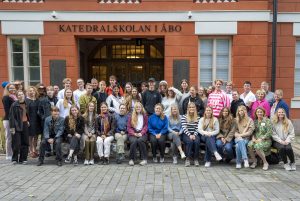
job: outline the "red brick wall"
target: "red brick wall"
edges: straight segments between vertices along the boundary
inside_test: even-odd
[[[0,35],[0,73],[0,85],[3,81],[7,81],[9,80],[8,67],[7,69],[8,64],[7,57],[7,40],[6,36]],[[0,107],[0,116],[4,116],[2,115],[4,111],[3,108],[2,102],[1,100]],[[2,101],[3,90],[2,86],[1,88],[0,86],[0,97]],[[0,28],[0,33],[1,31],[1,26]]]

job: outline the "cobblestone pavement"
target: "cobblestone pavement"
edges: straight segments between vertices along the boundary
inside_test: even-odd
[[[70,164],[64,165],[61,167],[56,166],[53,158],[46,158],[44,166],[36,167],[36,160],[30,160],[28,165],[12,165],[4,160],[2,155],[0,162],[0,200],[54,200],[56,201],[67,200],[73,201],[78,200],[122,200],[126,201],[143,200],[152,200],[156,201],[163,200],[185,200],[189,201],[198,200],[254,200],[258,201],[273,200],[300,200],[300,171],[292,172],[288,172],[283,169],[281,165],[271,166],[269,171],[263,171],[260,167],[254,170],[248,169],[236,170],[234,162],[229,165],[225,164],[213,163],[211,168],[207,169],[202,166],[198,167],[184,167],[183,163],[174,166],[170,161],[164,164],[157,164],[149,163],[146,167],[137,166],[132,167],[125,164],[117,165],[112,161],[110,165],[106,166],[100,165],[88,166],[80,165],[76,167]]]

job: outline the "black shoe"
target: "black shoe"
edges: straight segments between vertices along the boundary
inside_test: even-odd
[[[225,161],[227,164],[230,163],[231,159],[225,159]]]
[[[101,157],[99,162],[98,165],[104,165],[104,159],[105,158]]]
[[[61,161],[57,161],[57,166],[62,166],[62,162]]]
[[[105,157],[104,160],[104,165],[108,165],[109,163],[109,158]]]
[[[39,160],[37,166],[42,166],[44,163],[42,160]]]
[[[122,154],[118,154],[116,162],[117,164],[121,164],[122,162],[123,157]]]
[[[47,152],[46,154],[45,152],[45,157],[51,157],[52,156],[51,152]]]

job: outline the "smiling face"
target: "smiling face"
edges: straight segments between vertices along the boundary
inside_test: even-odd
[[[78,88],[80,88],[84,87],[84,81],[80,79],[78,81],[77,79],[77,84]]]
[[[120,105],[119,110],[120,110],[120,114],[123,115],[125,115],[127,111],[126,106],[124,105]]]
[[[68,89],[65,91],[65,95],[67,99],[71,99],[73,94],[72,91],[73,90]]]
[[[286,114],[284,110],[285,109],[279,108],[276,113],[279,120],[283,120],[286,116]]]
[[[184,81],[181,83],[182,90],[183,89],[185,91],[186,91],[188,87],[188,83]]]
[[[93,89],[97,89],[98,87],[98,81],[96,79],[92,79],[91,82],[92,87]]]
[[[15,85],[11,84],[9,84],[8,88],[7,88],[9,92],[9,94],[16,94],[16,89]]]
[[[65,87],[66,89],[70,89],[71,87],[71,82],[70,81],[66,81],[65,83]]]
[[[36,96],[36,92],[33,87],[30,87],[28,91],[28,95],[30,98],[34,98]]]
[[[101,81],[99,84],[99,87],[101,91],[104,91],[106,88],[106,82],[105,81]]]
[[[189,115],[194,115],[194,114],[196,111],[196,107],[194,103],[190,103],[188,106],[188,110],[187,108],[188,112]]]
[[[132,95],[133,97],[137,97],[138,93],[137,89],[135,88],[133,88],[132,91]]]
[[[221,90],[221,88],[223,84],[221,81],[217,81],[215,85],[216,90]]]
[[[89,113],[90,112],[94,112],[95,108],[95,106],[93,102],[90,102],[88,106]]]
[[[78,117],[79,111],[76,107],[72,107],[71,109],[71,113],[74,117]]]
[[[243,108],[239,108],[238,111],[238,113],[240,117],[244,117],[245,116],[245,112]]]
[[[222,116],[226,118],[227,117],[229,116],[229,110],[227,109],[223,109]]]
[[[116,85],[113,89],[113,93],[116,97],[119,93],[119,89]]]
[[[212,116],[213,111],[212,110],[210,107],[206,107],[205,111],[205,115],[207,118],[211,118]]]
[[[250,92],[251,88],[251,85],[249,84],[244,84],[243,89],[244,87],[244,91],[247,93]]]
[[[232,94],[233,101],[234,100],[238,100],[239,99],[239,95],[237,91],[233,91]]]
[[[159,116],[162,114],[162,107],[160,105],[156,105],[155,108],[155,113],[158,117]]]
[[[196,95],[196,91],[195,87],[190,87],[190,95],[193,97],[197,96]]]
[[[263,119],[263,118],[265,114],[265,112],[263,110],[259,108],[260,109],[257,109],[255,113],[258,120],[259,118],[259,120]]]
[[[23,103],[25,99],[25,95],[23,91],[18,91],[16,95],[17,95],[17,98],[19,102]]]
[[[265,98],[265,94],[263,92],[259,92],[256,94],[259,100],[263,100]]]
[[[135,107],[135,109],[136,113],[140,114],[142,111],[142,105],[139,103],[137,103]]]
[[[107,105],[106,104],[102,104],[100,108],[100,110],[102,114],[107,113],[108,109]]]
[[[177,116],[178,115],[178,111],[177,107],[173,106],[171,108],[171,113],[173,116]]]
[[[131,93],[132,91],[132,86],[130,84],[126,84],[125,87],[127,93]]]

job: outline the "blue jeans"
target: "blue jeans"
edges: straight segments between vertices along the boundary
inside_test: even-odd
[[[216,142],[217,150],[220,155],[224,158],[225,152],[226,154],[226,159],[230,160],[234,158],[233,151],[233,140],[230,142],[226,142],[224,145],[223,143],[219,138]]]
[[[201,140],[205,142],[206,147],[205,156],[205,162],[210,162],[212,157],[212,154],[217,151],[216,144],[216,137],[214,136],[209,136],[211,137],[205,136],[201,136]]]
[[[250,140],[244,139],[236,141],[236,162],[237,164],[241,164],[242,162],[242,160],[248,160],[247,151],[247,145],[249,141]]]
[[[183,141],[185,145],[185,150],[186,156],[190,159],[198,160],[199,159],[200,145],[200,138],[197,134],[195,140],[191,140],[190,137],[185,134],[183,134]]]

